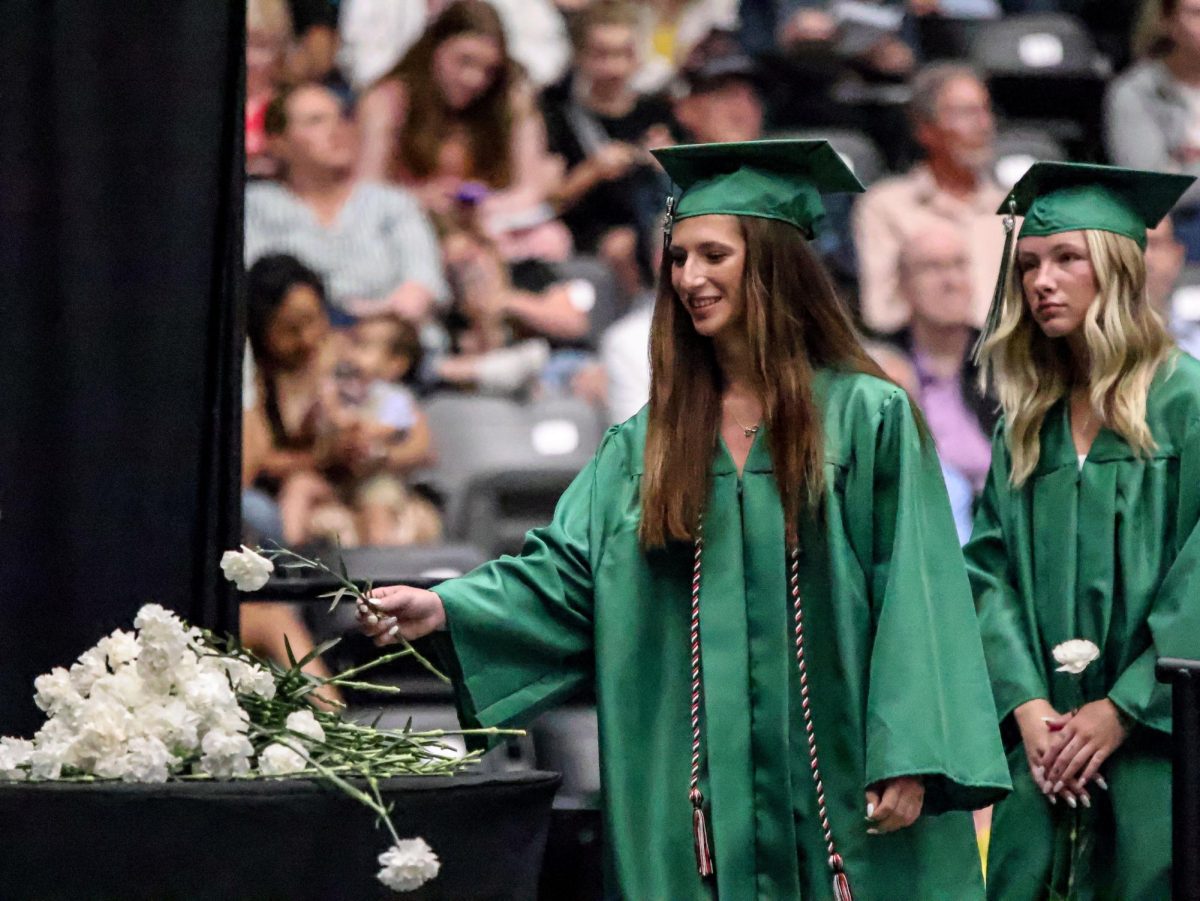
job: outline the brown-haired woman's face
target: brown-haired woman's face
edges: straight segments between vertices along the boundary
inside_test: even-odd
[[[1025,300],[1035,321],[1048,338],[1065,337],[1082,327],[1087,311],[1097,296],[1098,286],[1084,231],[1071,231],[1045,236],[1028,236],[1018,240],[1016,260]]]
[[[484,35],[465,33],[450,37],[439,45],[433,55],[433,77],[446,104],[455,111],[465,109],[487,92],[498,76],[503,60],[501,49],[497,41]]]
[[[269,354],[279,368],[285,371],[295,371],[303,368],[315,359],[329,331],[329,321],[318,294],[312,287],[306,284],[295,284],[289,290],[275,311],[266,332],[266,343]]]
[[[744,318],[745,306],[742,284],[746,253],[746,244],[738,219],[728,215],[706,215],[686,219],[675,223],[668,253],[671,267],[671,281],[677,297],[690,316],[698,333],[707,337],[714,337],[730,325],[739,325]]]

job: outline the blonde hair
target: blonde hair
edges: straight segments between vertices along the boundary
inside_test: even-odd
[[[1083,231],[1098,287],[1097,297],[1087,310],[1082,327],[1089,358],[1087,381],[1092,409],[1139,454],[1149,454],[1157,445],[1146,423],[1147,396],[1155,373],[1174,345],[1168,332],[1146,296],[1146,271],[1143,251],[1133,239],[1098,229]],[[1010,265],[1000,324],[983,346],[980,358],[982,383],[994,382],[1006,422],[1006,442],[1012,458],[1010,481],[1015,488],[1023,484],[1037,466],[1040,456],[1040,430],[1048,410],[1071,390],[1074,380],[1071,357],[1065,341],[1047,338],[1031,317],[1025,298],[1017,265]]]

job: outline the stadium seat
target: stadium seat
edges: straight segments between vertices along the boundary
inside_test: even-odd
[[[490,555],[518,551],[527,529],[549,522],[559,495],[593,455],[604,431],[599,412],[585,402],[572,398],[553,399],[526,405],[503,399],[461,395],[438,395],[425,406],[439,460],[425,478],[444,499],[446,533],[451,540],[466,541]]]
[[[1080,158],[1098,144],[1103,93],[1107,79],[1111,74],[1111,64],[1097,49],[1093,39],[1082,23],[1073,16],[1056,13],[1016,15],[980,24],[970,44],[969,61],[985,74],[996,108],[1009,120],[1037,120],[1059,140],[1072,144]]]
[[[1069,159],[1062,143],[1043,129],[1018,125],[1010,127],[1001,127],[994,142],[995,158],[993,172],[997,182],[1006,189],[1014,185],[1033,163],[1039,160],[1060,161]]]
[[[864,132],[858,130],[845,128],[821,128],[817,129],[790,129],[773,137],[804,139],[827,139],[847,165],[865,186],[869,186],[875,181],[887,174],[887,166],[883,155],[876,143]]]

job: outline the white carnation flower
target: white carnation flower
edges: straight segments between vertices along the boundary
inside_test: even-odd
[[[151,695],[137,668],[129,665],[123,665],[112,673],[108,673],[96,680],[91,690],[90,697],[96,697],[103,694],[128,709],[134,709],[142,706],[149,702]]]
[[[224,673],[218,670],[200,668],[188,675],[187,679],[180,684],[181,694],[192,709],[201,712],[236,705],[236,698],[228,680]]]
[[[273,743],[260,752],[258,759],[258,769],[264,776],[280,776],[292,774],[301,771],[306,768],[308,764],[304,756],[294,748],[284,743]]]
[[[1056,671],[1077,675],[1083,672],[1100,654],[1099,648],[1091,641],[1084,639],[1072,639],[1055,646],[1052,652],[1054,660],[1060,664]]]
[[[50,673],[39,676],[35,679],[35,702],[38,707],[52,716],[70,711],[82,701],[82,696],[75,686],[68,671],[62,667],[55,667]]]
[[[245,683],[245,689],[265,700],[272,700],[276,694],[277,686],[274,676],[266,669],[256,666]]]
[[[381,867],[377,875],[378,880],[394,891],[400,892],[413,891],[437,876],[440,869],[440,860],[423,838],[419,838],[401,840],[377,857]]]
[[[139,726],[146,735],[155,736],[167,747],[178,753],[192,753],[199,747],[199,729],[201,722],[200,714],[188,707],[181,698],[169,697],[157,702],[148,704],[139,709],[138,716]]]
[[[71,748],[71,731],[65,722],[51,717],[36,733],[33,740],[33,749],[29,756],[30,777],[36,779],[58,779]]]
[[[180,758],[172,754],[165,744],[157,738],[152,736],[135,737],[129,741],[125,759],[125,770],[120,776],[125,782],[158,783],[167,781],[172,769],[180,763]]]
[[[77,710],[74,720],[74,734],[68,751],[64,756],[64,764],[90,770],[96,761],[123,753],[125,744],[135,732],[135,720],[129,709],[105,692],[97,692],[84,701]]]
[[[254,694],[266,700],[272,700],[276,693],[276,685],[274,677],[266,668],[235,658],[222,658],[225,669],[238,692]]]
[[[115,670],[119,667],[136,659],[140,653],[141,647],[136,634],[118,629],[100,640],[93,650],[102,656],[107,660],[108,666]]]
[[[246,736],[237,732],[221,732],[213,730],[207,733],[202,740],[201,747],[203,754],[198,766],[201,771],[216,778],[228,778],[248,772],[250,768],[250,759],[253,754],[253,747]]]
[[[104,654],[96,648],[91,648],[79,657],[77,662],[71,666],[69,672],[71,680],[77,691],[83,694],[89,693],[97,680],[109,673]]]
[[[243,545],[241,551],[227,551],[223,554],[220,565],[226,579],[235,583],[238,591],[249,592],[257,591],[266,585],[274,568],[273,562]]]
[[[34,745],[32,741],[13,737],[2,737],[0,741],[0,780],[22,781],[27,778],[27,771],[23,768],[29,764],[34,750]]]
[[[322,727],[316,719],[312,711],[306,710],[301,710],[289,714],[286,720],[286,729],[318,742],[323,742],[325,738],[325,733]]]

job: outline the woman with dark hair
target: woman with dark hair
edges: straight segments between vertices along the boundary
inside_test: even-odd
[[[405,587],[377,589],[373,606],[359,609],[365,631],[382,644],[445,628],[464,721],[492,725],[521,723],[568,696],[591,687],[597,697],[611,869],[620,897],[651,899],[768,898],[775,899],[982,899],[983,885],[969,810],[998,800],[1008,787],[973,608],[936,455],[904,392],[886,380],[863,351],[828,276],[806,242],[823,215],[819,191],[862,190],[827,142],[780,141],[680,147],[655,152],[683,193],[672,213],[652,326],[650,405],[607,435],[595,458],[563,496],[550,526],[530,532],[523,552],[426,591]]]
[[[1170,898],[1171,708],[1169,687],[1155,681],[1155,662],[1162,656],[1196,657],[1200,649],[1200,608],[1195,581],[1200,567],[1200,363],[1178,351],[1146,295],[1145,230],[1157,224],[1193,181],[1192,177],[1077,164],[1038,163],[1015,185],[1003,209],[1010,236],[1016,216],[1024,216],[1011,271],[1003,270],[980,352],[983,373],[994,383],[1004,416],[993,440],[992,465],[966,554],[1014,788],[996,810],[989,855],[988,894],[997,901],[1039,901],[1055,897],[1141,901]]]
[[[360,173],[369,179],[399,181],[417,193],[428,210],[439,215],[448,213],[466,183],[480,182],[492,192],[483,202],[484,217],[502,225],[513,216],[541,204],[552,179],[553,166],[546,149],[545,129],[534,104],[532,92],[509,56],[501,19],[485,0],[456,0],[438,15],[393,70],[366,92],[358,103],[357,114],[362,133]]]

